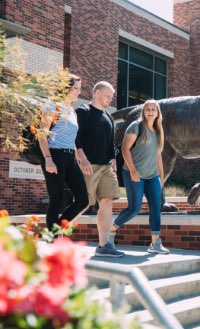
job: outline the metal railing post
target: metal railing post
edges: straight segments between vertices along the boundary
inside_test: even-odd
[[[123,308],[125,300],[124,287],[124,282],[119,282],[118,280],[112,279],[110,281],[110,298],[112,305],[113,310],[115,310]]]
[[[113,308],[121,307],[119,303],[120,298],[124,299],[124,287],[123,288],[119,285],[123,282],[125,284],[129,283],[132,284],[141,303],[145,308],[149,310],[155,320],[162,328],[167,329],[184,329],[180,323],[173,314],[170,313],[167,306],[163,300],[157,292],[150,284],[147,278],[143,272],[137,267],[133,267],[132,270],[127,269],[123,269],[121,266],[107,263],[102,264],[94,261],[88,261],[86,264],[86,268],[89,273],[89,275],[100,279],[104,279],[110,282],[112,279],[113,283],[111,286],[111,294],[112,295]],[[117,280],[118,286],[116,283]]]

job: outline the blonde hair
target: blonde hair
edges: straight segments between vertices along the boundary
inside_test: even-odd
[[[97,83],[96,83],[93,89],[93,93],[94,93],[98,90],[101,90],[106,88],[110,89],[114,94],[115,90],[111,84],[109,82],[105,81],[101,81]]]
[[[140,118],[144,125],[144,130],[142,134],[142,138],[141,140],[143,143],[148,142],[149,138],[149,135],[147,127],[147,123],[146,119],[144,115],[144,112],[146,108],[149,104],[155,104],[157,108],[158,114],[158,115],[153,124],[153,127],[156,133],[158,140],[158,151],[162,152],[164,144],[164,134],[162,124],[162,114],[161,112],[159,103],[155,100],[153,99],[149,99],[151,100],[147,100],[143,105],[141,114],[141,118]]]

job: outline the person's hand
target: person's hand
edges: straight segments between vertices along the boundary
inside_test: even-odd
[[[163,189],[164,183],[164,177],[160,177],[161,186]]]
[[[112,161],[112,167],[114,172],[117,172],[117,168],[116,161],[114,158]]]
[[[130,173],[132,181],[137,182],[141,181],[140,180],[140,176],[138,171],[136,170],[132,170],[134,171],[130,171]]]
[[[84,174],[90,176],[93,174],[93,169],[91,163],[86,159],[88,158],[84,158],[84,159],[80,161],[80,166],[81,170],[83,173]]]
[[[51,157],[46,157],[45,160],[45,165],[46,171],[50,173],[54,173],[57,174],[57,168]]]

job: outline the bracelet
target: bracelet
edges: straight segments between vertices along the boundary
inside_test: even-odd
[[[44,156],[46,157],[44,158],[51,157],[51,155],[46,155],[48,156]]]

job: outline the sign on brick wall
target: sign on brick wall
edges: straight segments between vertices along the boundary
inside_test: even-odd
[[[39,166],[32,165],[25,162],[19,161],[14,161],[10,160],[9,163],[9,176],[10,178],[29,179],[40,180],[44,180],[44,176],[41,167]]]

